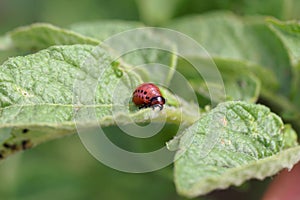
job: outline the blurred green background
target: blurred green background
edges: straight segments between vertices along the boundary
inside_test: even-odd
[[[19,154],[13,156],[1,163],[0,168],[1,183],[0,188],[0,199],[12,200],[17,199],[27,200],[50,199],[76,200],[83,199],[170,199],[184,199],[176,194],[172,173],[172,165],[156,172],[141,174],[129,174],[110,169],[93,158],[82,145],[76,134],[71,136],[56,140]],[[87,21],[94,21],[102,19],[117,19],[139,21],[151,26],[162,26],[174,18],[186,15],[226,9],[241,15],[268,15],[284,20],[299,18],[300,1],[292,0],[209,0],[109,0],[87,0],[83,1],[75,0],[0,0],[0,35],[16,27],[37,22],[47,22],[64,27],[76,22]],[[251,181],[238,188],[234,188],[224,191],[215,192],[199,199],[257,199],[262,194],[270,180],[261,181]],[[168,135],[159,137],[162,144],[172,137]],[[122,136],[119,140],[123,140]]]
[[[83,1],[77,0],[70,1],[66,0],[0,0],[0,33],[3,33],[21,25],[26,25],[35,22],[48,22],[60,26],[65,26],[75,22],[102,19],[119,19],[141,21],[148,25],[162,25],[172,18],[178,17],[189,14],[201,13],[221,9],[227,9],[241,15],[249,15],[256,14],[269,15],[283,20],[299,18],[300,14],[299,12],[300,2],[296,0],[267,0],[263,1],[257,0],[172,0],[119,0],[87,0]]]

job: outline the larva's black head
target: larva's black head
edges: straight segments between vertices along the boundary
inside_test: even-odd
[[[158,96],[156,97],[152,97],[154,98],[150,99],[150,103],[153,108],[155,107],[159,107],[161,111],[163,108],[164,103],[165,105],[165,100],[162,96]]]

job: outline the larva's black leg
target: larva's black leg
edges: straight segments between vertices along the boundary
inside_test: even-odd
[[[157,107],[161,110],[163,109],[163,105],[157,104],[155,104],[152,106],[153,110]]]
[[[138,108],[140,109],[147,108],[151,106],[147,104],[143,104]]]
[[[139,109],[145,108],[145,105],[144,104],[140,106],[139,105]]]
[[[152,105],[150,104],[144,104],[140,106],[139,109],[152,107]]]

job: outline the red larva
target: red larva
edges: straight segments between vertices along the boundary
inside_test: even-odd
[[[161,111],[162,110],[165,103],[165,99],[163,98],[159,89],[157,86],[151,83],[143,83],[137,87],[133,93],[132,101],[140,108],[141,108],[153,107],[151,108],[159,107]]]

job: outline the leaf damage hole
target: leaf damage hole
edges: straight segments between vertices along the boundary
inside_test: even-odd
[[[21,93],[21,95],[23,95],[25,97],[30,97],[34,96],[29,93],[29,92],[22,88],[17,88],[17,91]]]
[[[19,150],[18,149],[18,148],[16,144],[14,144],[4,143],[3,145],[4,147],[13,151]]]
[[[6,148],[10,148],[10,145],[8,143],[4,143],[3,146]]]
[[[31,148],[33,145],[30,140],[23,140],[21,144],[22,145],[22,149],[25,150]]]
[[[25,128],[23,130],[22,128],[22,133],[25,134],[29,132],[29,129]]]

